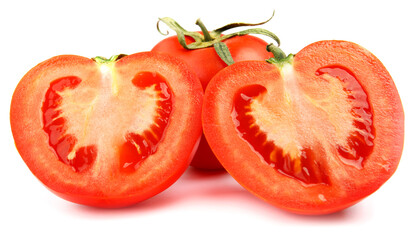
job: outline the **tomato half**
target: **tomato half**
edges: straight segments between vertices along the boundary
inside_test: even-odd
[[[191,50],[187,50],[181,46],[176,36],[172,36],[161,41],[151,50],[154,52],[163,52],[178,57],[187,63],[195,72],[201,81],[204,91],[213,76],[227,65],[218,55],[213,47]],[[250,35],[245,35],[227,39],[223,41],[227,46],[235,62],[238,62],[248,60],[264,60],[272,57],[272,54],[266,50],[267,43],[261,39]],[[222,167],[211,150],[203,135],[200,143],[199,148],[191,164],[191,166],[202,169],[221,169]],[[187,44],[194,42],[190,37],[186,37]]]
[[[135,54],[123,57],[116,61],[96,62],[84,57],[68,55],[54,57],[38,65],[28,72],[19,83],[12,98],[10,115],[11,127],[17,149],[32,173],[48,188],[62,198],[77,203],[100,207],[120,207],[133,204],[155,195],[167,188],[178,179],[189,165],[201,136],[201,109],[203,92],[197,76],[180,60],[163,54],[149,52]]]
[[[372,54],[358,45],[343,41],[320,41],[307,46],[294,56],[293,55],[275,64],[262,61],[249,61],[236,63],[219,72],[208,85],[204,98],[203,113],[203,129],[209,144],[223,166],[240,184],[257,196],[274,205],[292,212],[306,214],[322,214],[331,213],[351,206],[375,191],[390,178],[397,168],[402,153],[404,134],[404,114],[400,98],[390,75],[380,61]]]

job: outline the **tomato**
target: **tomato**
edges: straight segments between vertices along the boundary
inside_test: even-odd
[[[212,77],[219,71],[227,66],[227,65],[218,55],[213,47],[204,48],[193,50],[187,50],[181,46],[176,36],[172,36],[161,41],[151,50],[154,52],[162,52],[178,57],[187,63],[195,72],[201,81],[203,88],[205,89]],[[227,45],[232,56],[235,62],[250,60],[264,60],[272,57],[272,54],[266,50],[267,43],[263,39],[248,35],[234,37],[223,41]],[[191,166],[202,169],[222,169],[221,165],[212,152],[203,135],[200,143],[199,148],[191,164]],[[187,44],[194,42],[190,37],[186,37]]]
[[[189,165],[201,136],[201,109],[203,92],[197,76],[180,60],[163,54],[149,52],[130,55],[118,59],[94,61],[80,56],[67,55],[54,57],[41,63],[29,71],[19,83],[13,95],[10,114],[11,127],[17,150],[33,174],[50,190],[64,199],[81,204],[100,207],[121,207],[133,204],[158,194],[177,180]]]
[[[344,41],[320,41],[307,46],[298,53],[281,59],[269,61],[247,61],[236,63],[219,72],[210,82],[205,92],[202,117],[204,133],[209,144],[223,166],[238,182],[255,195],[271,204],[292,212],[304,214],[325,214],[335,212],[351,206],[374,192],[390,178],[397,168],[402,152],[404,137],[404,113],[399,95],[391,77],[383,65],[373,54],[356,44]]]
[[[196,73],[201,81],[204,90],[209,82],[216,73],[227,66],[227,65],[218,55],[213,47],[204,48],[193,50],[186,49],[181,46],[176,36],[171,36],[161,41],[153,47],[152,51],[157,52],[163,52],[180,58],[186,62]],[[236,62],[248,60],[264,60],[272,57],[272,54],[266,50],[267,43],[263,40],[257,37],[249,35],[243,35],[245,36],[234,37],[223,41],[227,45],[234,60]],[[190,37],[186,37],[187,44],[194,42]]]

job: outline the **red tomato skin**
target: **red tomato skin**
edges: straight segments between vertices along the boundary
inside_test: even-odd
[[[164,75],[171,85],[172,90],[178,92],[175,88],[181,88],[188,92],[187,96],[176,95],[174,103],[179,104],[171,118],[166,134],[154,156],[139,168],[135,173],[124,175],[117,169],[109,169],[111,165],[97,177],[92,172],[76,173],[69,167],[57,159],[49,144],[47,135],[44,131],[41,121],[41,104],[50,82],[59,77],[67,75],[78,75],[83,79],[100,77],[99,67],[95,62],[88,58],[72,55],[56,56],[37,65],[24,76],[17,86],[12,98],[10,112],[10,123],[16,147],[19,153],[32,173],[51,191],[62,198],[75,203],[96,207],[109,208],[126,207],[147,199],[163,191],[175,182],[187,168],[198,146],[202,131],[200,118],[203,94],[202,87],[196,75],[179,59],[164,54],[145,52],[126,56],[116,62],[114,67],[118,72],[119,78],[136,74],[134,68],[146,71],[159,71]],[[172,152],[167,145],[175,142],[175,147]],[[174,130],[179,130],[181,136],[173,136]],[[160,156],[156,158],[156,154],[168,154],[169,158]],[[141,179],[142,171],[147,174],[145,179]],[[110,148],[116,149],[117,145]],[[44,80],[45,76],[49,79]]]
[[[161,41],[153,47],[152,51],[157,52],[163,52],[180,58],[190,66],[196,73],[200,80],[204,90],[214,75],[227,66],[217,54],[214,48],[212,47],[202,49],[188,50],[181,46],[176,36],[171,36]],[[266,49],[267,44],[263,39],[248,35],[247,35],[230,38],[224,41],[228,47],[235,62],[250,60],[265,60],[274,56],[269,52]],[[210,148],[203,135],[198,149],[191,164],[193,167],[206,170],[218,170],[223,169],[222,166],[217,159]],[[187,43],[188,44],[194,41],[190,38],[186,37]]]
[[[209,82],[216,73],[227,66],[223,60],[218,56],[213,47],[193,50],[187,50],[181,46],[176,36],[171,36],[161,41],[153,47],[152,51],[157,52],[163,52],[183,59],[195,72],[198,76],[202,84],[204,91]],[[235,62],[250,60],[265,60],[274,56],[266,50],[267,43],[261,39],[250,35],[244,35],[230,38],[223,41],[227,45],[232,56]],[[194,41],[190,38],[186,37],[187,43],[188,44]]]
[[[198,169],[214,171],[215,170],[222,170],[224,169],[221,164],[216,157],[208,144],[207,139],[206,141],[205,137],[203,133],[200,140],[199,146],[190,165]]]
[[[294,70],[299,73],[302,78],[311,80],[316,78],[315,72],[320,67],[339,64],[352,70],[370,98],[376,132],[374,150],[364,162],[363,169],[359,170],[353,167],[342,165],[350,178],[340,180],[333,177],[334,168],[326,172],[332,179],[330,186],[321,185],[305,186],[297,180],[290,177],[278,174],[273,168],[266,164],[236,132],[231,116],[234,93],[243,86],[254,84],[266,85],[279,79],[281,74],[277,66],[260,61],[248,61],[234,64],[221,71],[212,79],[205,92],[203,107],[203,127],[206,138],[213,151],[229,174],[233,176],[243,187],[259,198],[279,208],[295,213],[307,215],[317,215],[333,213],[349,207],[357,203],[377,190],[394,174],[400,161],[404,139],[404,112],[398,92],[390,75],[383,65],[373,54],[356,44],[344,41],[321,41],[309,45],[296,54],[293,63]]]

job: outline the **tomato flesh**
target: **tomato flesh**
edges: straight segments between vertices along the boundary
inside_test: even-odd
[[[233,64],[218,73],[211,81],[206,89],[203,110],[203,128],[207,141],[223,166],[238,182],[255,195],[278,207],[297,213],[308,214],[323,214],[335,212],[351,206],[377,190],[395,171],[401,156],[404,132],[404,117],[401,102],[391,77],[380,62],[368,51],[353,43],[342,41],[321,41],[308,46],[295,55],[291,55],[285,61],[272,64],[258,61],[246,61]]]
[[[69,89],[74,89],[80,84],[81,80],[80,78],[73,76],[66,77],[60,78],[51,82],[50,86],[46,93],[44,102],[42,107],[44,130],[49,136],[49,144],[55,151],[59,160],[68,165],[76,172],[80,172],[88,168],[89,165],[96,159],[97,151],[96,146],[90,145],[81,147],[74,152],[72,152],[77,141],[76,137],[70,134],[66,134],[67,128],[65,124],[66,122],[65,118],[60,116],[61,110],[59,109],[62,98],[59,93],[60,92]]]
[[[265,132],[261,131],[254,118],[251,109],[251,102],[260,98],[259,97],[266,93],[266,87],[259,85],[252,85],[241,88],[235,96],[234,101],[234,108],[232,114],[234,123],[240,136],[260,155],[262,159],[279,172],[283,174],[297,179],[306,184],[314,184],[319,183],[328,184],[329,180],[327,175],[325,175],[317,159],[320,156],[316,154],[309,148],[303,148],[299,154],[292,155],[274,144],[274,142],[270,140]]]
[[[353,115],[354,119],[353,123],[356,129],[356,130],[351,133],[347,141],[347,145],[341,145],[337,146],[337,150],[342,157],[344,162],[352,165],[360,169],[363,161],[373,150],[375,134],[373,123],[373,116],[367,95],[363,88],[362,88],[354,75],[348,70],[342,67],[336,66],[331,66],[327,67],[323,67],[317,70],[315,74],[318,76],[326,74],[338,79],[343,83],[343,89],[348,95],[348,102],[352,105],[351,114]]]
[[[150,72],[140,72],[133,78],[132,83],[137,87],[143,90],[152,87],[157,94],[157,108],[155,118],[153,124],[141,134],[135,133],[128,133],[125,138],[126,142],[122,146],[120,151],[121,167],[124,172],[133,172],[138,167],[142,160],[146,159],[150,155],[156,152],[159,143],[162,139],[169,120],[172,109],[172,104],[173,100],[171,91],[164,77],[156,73]]]
[[[196,75],[181,60],[164,54],[148,52],[139,53],[108,61],[95,61],[80,56],[68,55],[58,56],[41,63],[29,71],[19,83],[13,95],[10,113],[10,123],[17,150],[33,174],[52,192],[65,199],[76,203],[100,207],[122,207],[137,203],[158,194],[174,183],[183,173],[189,164],[199,143],[202,131],[200,118],[203,94],[202,87]]]
[[[55,151],[60,161],[72,167],[75,172],[80,172],[86,169],[93,163],[96,158],[98,149],[95,145],[82,146],[75,150],[75,146],[78,141],[74,135],[70,134],[66,134],[67,126],[65,125],[66,121],[64,117],[60,116],[62,111],[60,108],[62,98],[59,92],[76,88],[83,81],[79,78],[74,76],[59,78],[52,82],[45,96],[45,100],[42,108],[43,114],[44,130],[49,136],[49,144]],[[156,116],[152,125],[141,134],[132,132],[126,134],[125,138],[126,142],[122,146],[120,152],[121,167],[123,171],[130,172],[136,169],[141,161],[145,159],[150,155],[156,152],[158,145],[162,138],[164,132],[169,120],[169,116],[172,110],[172,93],[164,77],[154,72],[139,72],[132,80],[133,85],[142,90],[149,88],[157,93],[157,105]]]
[[[233,121],[241,137],[248,142],[253,149],[262,157],[264,161],[281,173],[299,180],[306,184],[329,184],[329,179],[322,167],[324,161],[319,158],[326,158],[325,149],[316,153],[310,147],[300,146],[297,151],[290,152],[276,145],[273,141],[269,139],[266,133],[262,131],[254,118],[254,114],[251,105],[254,101],[258,101],[263,98],[267,91],[265,87],[261,85],[252,85],[241,88],[234,97]],[[325,79],[340,81],[342,85],[342,90],[347,94],[348,104],[352,105],[351,113],[354,118],[353,122],[356,129],[347,137],[347,145],[337,145],[337,150],[346,164],[350,164],[358,168],[362,168],[362,161],[372,152],[373,146],[374,132],[372,116],[367,95],[351,72],[339,66],[332,66],[319,68],[314,75],[321,76],[324,74],[328,75]]]

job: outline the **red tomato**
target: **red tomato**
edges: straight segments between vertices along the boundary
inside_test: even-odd
[[[274,205],[293,212],[305,214],[323,214],[330,213],[349,207],[375,191],[394,173],[401,157],[404,135],[404,115],[400,98],[390,75],[380,61],[372,54],[363,48],[353,43],[342,41],[321,41],[309,45],[295,55],[273,64],[262,61],[247,61],[233,64],[217,74],[209,84],[205,92],[203,110],[203,125],[204,133],[213,151],[227,171],[243,186],[257,196]]]
[[[151,50],[154,52],[163,52],[180,58],[186,62],[195,72],[201,81],[203,88],[205,89],[212,77],[219,71],[227,66],[222,59],[218,56],[213,47],[191,50],[187,50],[181,46],[176,36],[172,36],[161,41]],[[238,62],[248,60],[264,60],[272,57],[272,54],[266,50],[267,43],[261,39],[250,35],[244,35],[231,38],[224,40],[235,62]],[[212,152],[204,137],[202,137],[198,150],[191,164],[191,166],[202,169],[222,169],[221,165]],[[187,44],[194,42],[190,37],[186,37]]]
[[[133,204],[155,195],[167,188],[180,177],[189,164],[199,141],[201,134],[201,106],[203,93],[201,85],[195,74],[179,59],[157,53],[137,53],[111,62],[99,63],[85,57],[64,55],[52,58],[36,66],[25,75],[18,85],[12,98],[10,115],[11,127],[17,149],[31,171],[45,186],[62,198],[77,203],[101,207],[120,207]]]

